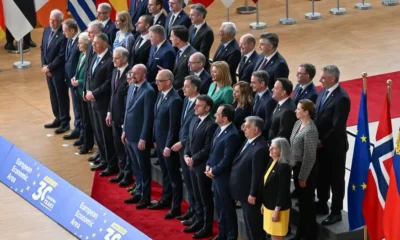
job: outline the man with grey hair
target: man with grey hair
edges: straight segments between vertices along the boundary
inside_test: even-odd
[[[348,94],[339,84],[340,71],[336,65],[328,65],[323,67],[320,79],[321,84],[323,89],[319,93],[316,104],[316,116],[314,121],[319,133],[319,140],[317,154],[317,160],[319,167],[319,177],[317,187],[317,194],[318,198],[317,209],[317,214],[329,214],[329,209],[327,203],[330,197],[330,190],[332,190],[332,198],[331,213],[326,219],[322,221],[322,225],[330,225],[342,220],[341,211],[343,208],[343,202],[345,190],[345,173],[346,153],[348,149],[348,145],[346,129],[346,124],[350,110],[350,100]]]
[[[183,0],[169,0],[168,2],[170,11],[167,16],[165,23],[165,28],[168,41],[170,39],[171,27],[174,26],[178,25],[182,25],[188,28],[190,27],[191,23],[189,16],[183,9],[183,4],[184,4]]]
[[[274,86],[275,82],[277,78],[288,78],[289,74],[289,70],[288,65],[286,61],[280,54],[277,49],[279,44],[279,38],[277,34],[268,32],[261,34],[259,43],[259,47],[261,51],[259,57],[255,66],[254,70],[264,70],[268,72],[270,79],[268,87],[271,91]]]
[[[115,183],[122,187],[130,185],[133,181],[132,176],[132,168],[127,158],[125,148],[121,140],[122,128],[124,122],[125,108],[125,100],[128,88],[127,75],[129,70],[128,63],[129,51],[123,47],[116,47],[113,52],[114,69],[112,73],[111,82],[111,96],[108,108],[107,116],[105,120],[108,127],[112,127],[112,133],[115,150],[118,158],[119,174],[115,177],[112,178],[108,181]]]
[[[236,25],[231,22],[223,22],[221,26],[218,34],[220,38],[221,43],[217,49],[216,53],[214,55],[213,61],[226,61],[229,66],[232,82],[233,86],[236,82],[236,70],[238,66],[241,59],[241,54],[239,46],[235,38],[236,32]]]
[[[46,124],[43,126],[46,128],[57,128],[54,133],[59,134],[64,133],[70,129],[69,99],[68,91],[68,87],[65,81],[65,74],[64,70],[65,66],[65,55],[66,39],[63,35],[62,28],[62,23],[63,15],[60,10],[56,9],[50,12],[50,25],[44,29],[43,34],[41,48],[41,54],[42,72],[46,77],[49,90],[51,103],[53,114],[55,118],[52,123]]]
[[[239,41],[239,45],[242,56],[238,70],[239,81],[245,81],[249,83],[253,72],[254,72],[254,68],[259,55],[258,54],[255,50],[255,46],[256,42],[255,37],[251,34],[246,34],[241,37]]]
[[[205,69],[205,64],[208,60],[205,57],[201,52],[197,52],[190,56],[189,61],[190,74],[199,77],[201,81],[201,85],[200,94],[207,94],[212,81],[211,75]]]
[[[246,229],[247,239],[256,240],[260,240],[265,239],[265,234],[263,230],[263,219],[260,211],[261,203],[257,198],[259,196],[258,191],[265,172],[267,161],[265,161],[265,157],[269,155],[269,149],[266,141],[262,135],[264,126],[264,122],[259,116],[250,116],[245,119],[243,130],[247,139],[233,161],[230,176],[230,194],[233,199],[241,202]]]
[[[207,11],[204,5],[200,3],[191,5],[190,10],[190,17],[192,24],[189,29],[189,42],[196,50],[200,52],[204,55],[206,59],[205,66],[204,66],[207,71],[209,70],[210,66],[209,58],[210,54],[210,50],[213,44],[214,40],[214,35],[213,31],[207,24],[205,20],[207,13]]]
[[[109,45],[112,46],[114,42],[116,35],[117,29],[114,23],[110,18],[110,16],[112,9],[111,5],[108,3],[100,3],[97,8],[97,20],[101,22],[104,27],[103,32],[106,33],[109,39]]]

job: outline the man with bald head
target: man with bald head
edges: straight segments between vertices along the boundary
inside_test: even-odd
[[[212,80],[211,76],[205,69],[205,65],[208,61],[204,55],[200,52],[196,52],[190,56],[189,61],[190,74],[193,75],[197,76],[201,81],[201,88],[199,92],[201,94],[207,94],[208,92],[209,87],[212,82]]]
[[[238,70],[239,80],[240,81],[245,81],[249,83],[250,83],[251,78],[253,71],[254,73],[254,68],[258,58],[258,54],[255,50],[256,41],[254,36],[251,34],[245,34],[240,38],[239,45],[242,56]]]
[[[52,110],[55,118],[51,123],[43,125],[46,128],[57,128],[54,133],[60,134],[70,130],[69,100],[68,87],[65,81],[65,75],[64,71],[65,65],[65,57],[66,39],[61,28],[63,16],[62,11],[56,9],[51,12],[49,21],[50,25],[44,29],[43,34],[41,48],[41,54],[42,72],[46,77],[47,83],[49,90]]]
[[[154,142],[154,147],[156,148],[163,177],[162,184],[163,187],[161,199],[155,204],[147,208],[152,209],[156,209],[169,208],[173,198],[172,209],[163,217],[166,219],[171,219],[181,215],[182,189],[182,178],[179,169],[180,168],[179,153],[171,151],[173,144],[179,141],[179,132],[182,103],[181,97],[173,87],[174,76],[170,70],[164,69],[159,71],[156,77],[156,83],[159,91],[156,103],[154,109],[154,126],[153,130]]]
[[[151,182],[150,150],[152,146],[152,136],[154,113],[154,106],[156,98],[156,94],[153,88],[146,79],[146,75],[147,69],[145,65],[141,64],[137,64],[132,69],[128,76],[128,79],[131,83],[128,91],[126,103],[124,122],[123,126],[122,141],[125,145],[131,162],[132,169],[136,179],[136,187],[134,196],[125,200],[125,203],[130,204],[137,203],[136,208],[141,209],[145,208],[150,204]]]

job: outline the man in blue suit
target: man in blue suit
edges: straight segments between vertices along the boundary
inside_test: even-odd
[[[136,27],[135,29],[136,23],[137,23],[139,18],[144,15],[150,14],[148,10],[148,0],[130,0],[130,7],[129,12],[132,20],[132,24],[134,27],[133,33],[135,36],[136,32]]]
[[[170,42],[166,40],[164,27],[159,25],[155,25],[150,27],[149,34],[151,45],[147,67],[148,70],[147,79],[155,88],[155,78],[157,74],[160,69],[167,69],[173,72],[174,64],[174,60],[176,55],[175,51]]]
[[[256,42],[255,37],[251,34],[245,34],[240,38],[239,43],[240,50],[242,54],[242,57],[239,65],[238,70],[239,81],[245,81],[249,83],[253,72],[254,72],[254,68],[259,56],[258,54],[255,50],[255,46]]]
[[[127,203],[137,203],[136,208],[139,209],[143,209],[150,205],[151,189],[151,176],[150,153],[152,142],[152,133],[154,114],[154,107],[156,96],[154,89],[146,79],[146,67],[142,64],[138,64],[133,67],[130,77],[132,82],[129,87],[126,103],[125,117],[123,127],[122,142],[125,144],[136,180],[136,184],[135,195],[131,198],[124,201]]]
[[[298,103],[298,102],[303,99],[307,99],[311,100],[315,105],[318,96],[318,92],[313,82],[313,79],[316,73],[316,69],[315,66],[309,63],[305,63],[300,65],[298,69],[296,74],[298,81],[298,83],[295,88],[294,91],[292,98],[294,100],[296,107]]]
[[[171,28],[172,26],[181,25],[185,26],[188,30],[191,25],[191,21],[188,14],[183,10],[183,4],[184,4],[183,0],[169,0],[168,2],[170,11],[167,16],[165,23],[165,28],[168,41],[170,38]]]
[[[66,82],[70,89],[72,101],[73,110],[75,119],[74,124],[74,130],[69,134],[62,137],[66,140],[80,138],[72,145],[78,146],[83,144],[83,129],[81,119],[79,112],[79,102],[77,98],[79,97],[78,93],[75,90],[77,89],[71,84],[71,80],[74,76],[78,64],[79,58],[80,53],[78,47],[78,35],[79,37],[78,25],[74,19],[68,19],[64,21],[62,26],[63,32],[67,39],[65,54],[65,74]]]
[[[163,176],[163,184],[162,197],[160,201],[153,205],[148,207],[150,209],[156,209],[169,208],[173,197],[173,200],[171,210],[163,217],[166,219],[171,219],[181,215],[182,191],[182,178],[179,170],[180,166],[179,158],[179,154],[171,150],[173,144],[177,142],[179,138],[179,134],[180,120],[182,108],[182,101],[177,91],[173,89],[172,83],[175,78],[170,70],[165,69],[159,71],[156,77],[157,86],[159,90],[157,100],[154,109],[154,123],[153,130],[154,142]]]
[[[109,40],[108,42],[110,46],[113,46],[114,41],[116,36],[116,32],[119,30],[116,27],[114,22],[110,18],[110,16],[112,9],[111,5],[107,3],[100,3],[98,6],[97,11],[97,15],[98,13],[97,19],[102,23],[104,27],[103,32],[107,35]]]
[[[205,57],[201,52],[196,52],[190,56],[189,61],[190,74],[199,77],[201,81],[201,88],[199,92],[201,94],[207,94],[212,81],[211,75],[205,70],[205,65],[208,60]]]
[[[50,25],[44,29],[43,34],[41,48],[41,54],[42,72],[45,74],[49,90],[52,109],[55,118],[53,122],[43,126],[46,128],[56,128],[55,133],[59,134],[68,131],[70,128],[69,121],[70,123],[69,104],[68,87],[65,81],[64,69],[66,40],[62,32],[62,27],[61,27],[63,16],[62,12],[58,10],[53,10],[50,15]]]
[[[229,185],[230,175],[232,163],[240,147],[240,137],[236,127],[232,124],[235,114],[235,110],[232,105],[224,104],[217,109],[215,116],[215,121],[219,126],[215,132],[209,158],[206,164],[205,174],[213,180],[213,189],[216,206],[218,213],[218,219],[219,235],[214,239],[221,239],[236,240],[238,236],[237,221],[236,211],[230,194]]]

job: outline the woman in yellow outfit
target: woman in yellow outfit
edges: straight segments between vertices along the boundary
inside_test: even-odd
[[[272,240],[283,240],[288,231],[289,217],[291,204],[290,191],[291,165],[290,167],[291,155],[290,143],[284,138],[276,138],[272,140],[270,148],[270,155],[271,159],[267,166],[267,170],[264,176],[264,180],[261,185],[260,194],[260,199],[262,203],[261,211],[264,216],[263,219],[264,230],[272,236]]]

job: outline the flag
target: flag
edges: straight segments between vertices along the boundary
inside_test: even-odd
[[[192,2],[196,4],[196,3],[200,3],[204,5],[206,8],[214,2],[214,0],[193,0]]]
[[[370,145],[367,106],[367,94],[362,90],[360,102],[357,129],[357,135],[355,141],[351,171],[348,186],[348,212],[349,230],[353,230],[365,225],[365,224],[362,212],[362,202],[364,197],[366,182],[367,184],[367,177],[369,165],[371,161]]]
[[[63,13],[64,19],[66,19],[67,11],[66,3],[65,1],[55,0],[34,0],[35,4],[36,17],[38,22],[43,28],[48,26],[49,22],[50,14],[52,10],[57,9],[61,11]]]
[[[5,35],[6,28],[5,25],[4,16],[3,7],[2,0],[0,0],[0,41]]]
[[[228,8],[236,1],[234,0],[221,0],[221,1],[226,8]]]
[[[371,240],[380,240],[384,239],[383,228],[383,215],[385,207],[389,180],[389,174],[388,174],[392,164],[394,145],[393,147],[392,129],[390,113],[390,105],[387,94],[385,96],[385,102],[378,126],[376,137],[375,147],[373,151],[367,177],[367,184],[362,209],[363,207],[363,213],[368,232]]]
[[[114,22],[116,19],[116,13],[118,12],[125,11],[129,11],[129,6],[130,0],[96,0],[96,8],[99,4],[103,3],[107,3],[111,5],[112,9],[111,16],[110,14],[110,19]]]
[[[8,29],[16,41],[19,41],[27,34],[36,26],[36,14],[35,9],[34,0],[9,0],[5,1],[2,1],[4,14],[5,24]]]
[[[73,17],[76,21],[81,31],[85,31],[87,29],[87,25],[92,21],[96,19],[96,9],[95,0],[68,0],[68,9]]]
[[[383,226],[384,234],[386,240],[396,240],[400,239],[400,218],[399,220],[400,214],[400,130],[397,136],[395,155],[394,155],[392,168],[389,177],[390,179],[388,191],[386,199],[386,204],[384,212]]]

